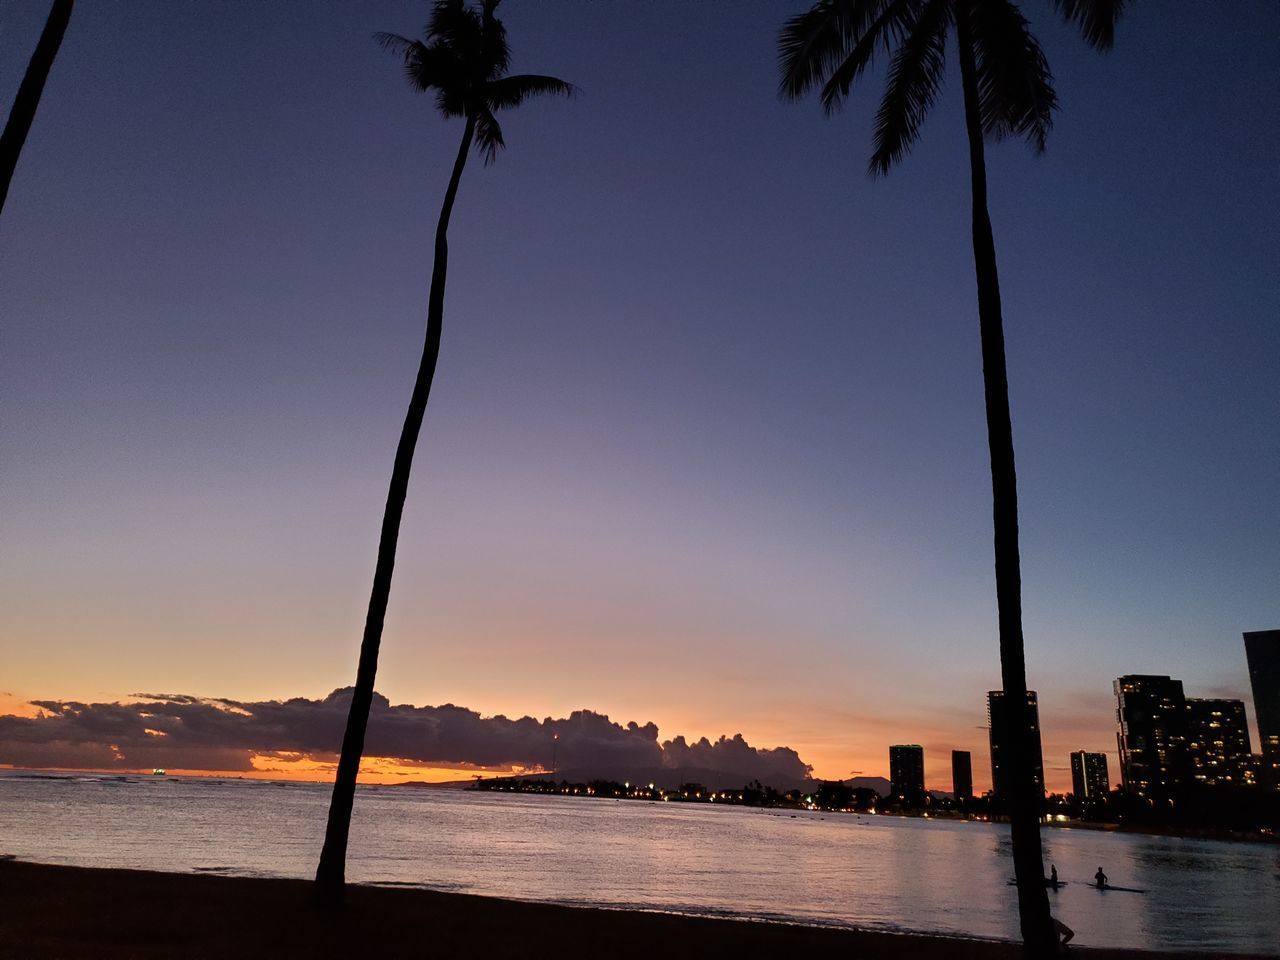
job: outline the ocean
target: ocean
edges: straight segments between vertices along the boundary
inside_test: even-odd
[[[361,787],[357,794],[348,864],[348,880],[578,905],[1005,939],[1018,938],[1009,834],[1005,825],[691,804],[552,797],[407,787]],[[237,780],[0,771],[0,853],[45,863],[259,876],[310,877],[321,843],[328,799],[328,785]],[[1075,930],[1081,945],[1280,954],[1280,846],[1151,836],[1054,827],[1044,829],[1045,854],[1067,885],[1049,895],[1055,915]],[[1113,884],[1146,892],[1097,891],[1089,884],[1101,865]]]

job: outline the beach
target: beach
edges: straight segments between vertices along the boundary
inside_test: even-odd
[[[601,954],[617,957],[651,958],[654,954],[791,956],[820,954],[854,957],[994,960],[1021,956],[1017,944],[617,910],[590,909],[403,888],[350,885],[345,908],[338,915],[325,915],[312,906],[308,881],[52,866],[20,861],[0,861],[0,957],[118,958],[201,957],[406,957],[517,952],[529,956]],[[1077,948],[1071,952],[1093,958],[1209,957],[1224,954],[1166,953]]]

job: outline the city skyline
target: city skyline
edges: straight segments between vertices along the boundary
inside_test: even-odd
[[[582,707],[693,739],[740,732],[753,746],[789,746],[827,778],[883,773],[885,744],[920,742],[929,785],[948,786],[951,749],[975,753],[975,789],[987,788],[983,693],[997,686],[989,504],[960,122],[941,109],[912,157],[881,183],[862,176],[871,112],[855,105],[831,123],[817,105],[779,104],[774,85],[778,4],[749,2],[735,19],[694,7],[678,32],[660,11],[545,2],[506,6],[521,69],[548,64],[583,89],[571,109],[533,105],[506,129],[514,149],[492,168],[471,167],[458,205],[444,357],[411,495],[378,688],[395,703],[462,704],[485,715],[560,717]],[[368,35],[421,29],[419,4],[332,5],[303,18],[264,4],[237,14],[142,3],[78,9],[46,89],[0,235],[0,283],[6,291],[4,387],[0,616],[5,713],[32,699],[110,703],[142,689],[251,702],[326,695],[349,683],[394,435],[420,339],[429,230],[403,211],[434,208],[454,142]],[[1068,785],[1071,750],[1115,752],[1110,681],[1147,668],[1180,677],[1203,697],[1242,698],[1255,718],[1238,632],[1273,628],[1280,520],[1274,511],[1279,290],[1267,256],[1280,202],[1270,163],[1280,128],[1270,45],[1271,14],[1137,10],[1124,23],[1124,56],[1098,57],[1041,10],[1035,20],[1066,101],[1042,158],[1012,143],[990,148],[1023,507],[1028,686],[1039,690],[1048,788]],[[44,12],[18,4],[0,36],[0,86],[14,89]],[[643,50],[671,50],[672,72],[653,77]]]

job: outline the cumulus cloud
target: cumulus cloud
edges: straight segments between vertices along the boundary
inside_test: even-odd
[[[321,699],[245,702],[180,694],[136,694],[137,703],[87,703],[47,700],[31,701],[40,710],[35,718],[0,714],[0,762],[20,766],[57,766],[101,769],[163,767],[233,771],[250,770],[254,756],[332,760],[340,747],[352,690],[344,687]],[[550,769],[554,757],[556,769],[575,776],[623,778],[754,779],[781,786],[800,783],[811,770],[790,747],[755,748],[738,735],[688,744],[681,736],[660,743],[656,724],[616,723],[605,715],[582,709],[563,719],[488,717],[455,705],[430,706],[392,705],[384,696],[375,693],[366,740],[366,755],[413,763],[488,769]]]
[[[723,736],[713,743],[704,737],[692,745],[687,744],[683,735],[663,743],[663,765],[670,769],[693,769],[729,775],[750,772],[752,777],[770,785],[781,784],[791,785],[810,776],[811,768],[803,762],[795,751],[788,747],[760,748],[751,747],[739,733],[730,738]]]

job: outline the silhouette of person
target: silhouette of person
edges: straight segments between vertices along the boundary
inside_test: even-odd
[[[1055,917],[1051,917],[1060,948],[1060,953],[1065,954],[1068,952],[1068,943],[1074,938],[1074,931],[1059,919]]]
[[[1051,864],[1051,871],[1049,881],[1051,886],[1056,890],[1059,886],[1058,874],[1056,869],[1056,865]]]
[[[1095,881],[1098,889],[1105,889],[1108,883],[1108,879],[1101,866],[1099,866],[1095,875]]]

